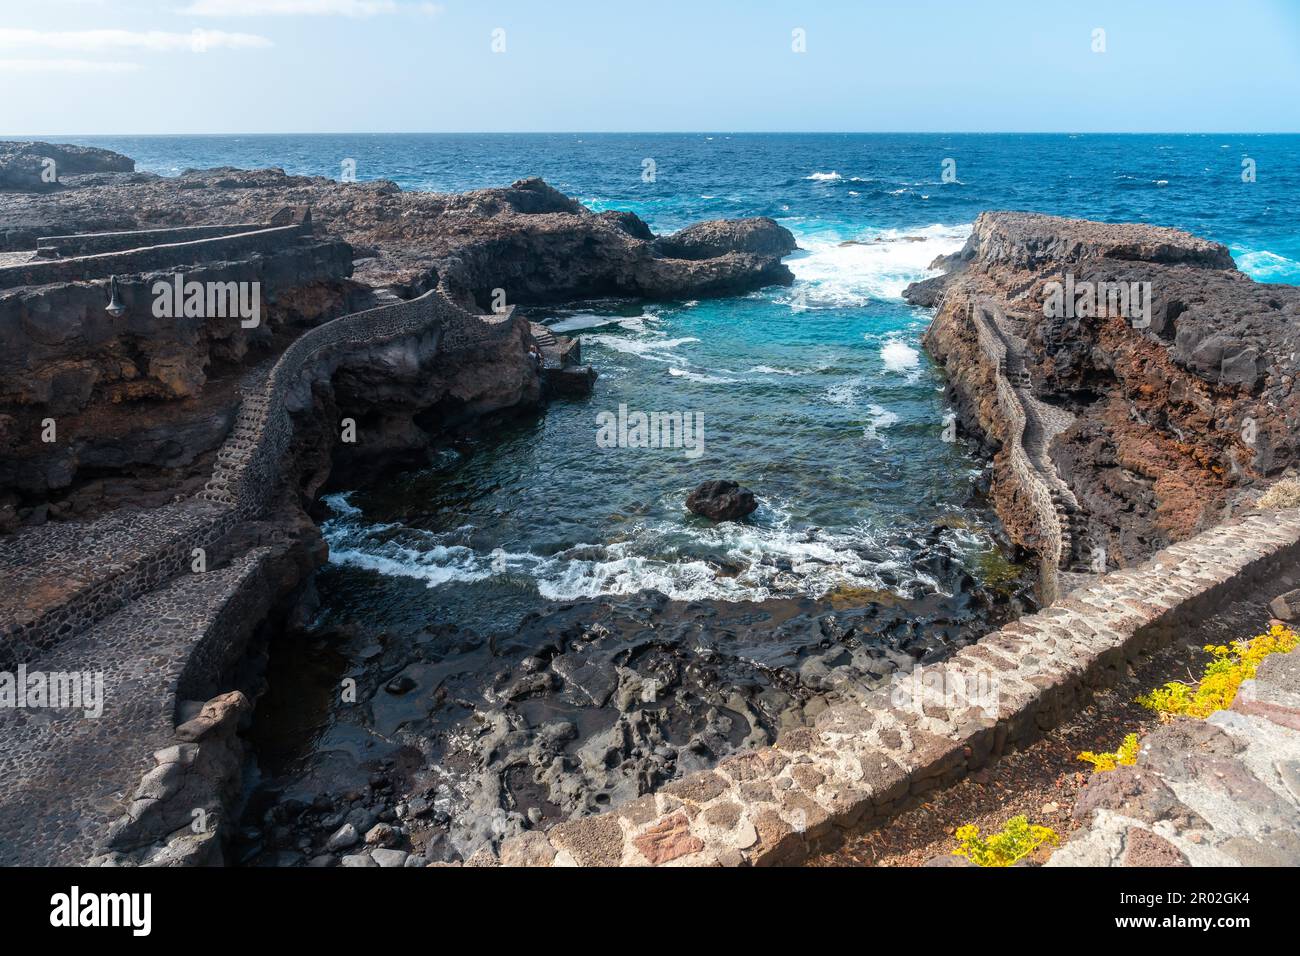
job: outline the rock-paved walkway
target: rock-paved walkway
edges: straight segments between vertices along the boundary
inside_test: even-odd
[[[1028,359],[1028,344],[998,305],[985,300],[980,307],[1006,348],[1004,372],[1025,413],[1025,424],[1022,441],[1026,456],[1049,490],[1062,532],[1060,563],[1061,595],[1087,583],[1094,573],[1090,554],[1083,551],[1084,542],[1078,540],[1083,518],[1082,508],[1070,487],[1061,477],[1049,454],[1052,442],[1074,424],[1075,416],[1067,410],[1042,401],[1034,395],[1032,373]]]
[[[83,711],[0,707],[0,865],[81,865],[93,854],[111,824],[125,813],[143,774],[155,767],[153,753],[173,744],[178,685],[183,672],[206,641],[222,639],[210,629],[224,605],[260,572],[264,550],[254,550],[227,568],[179,577],[169,585],[141,597],[37,658],[25,661],[26,673],[103,673],[102,715],[89,717]]]
[[[549,369],[557,369],[563,366],[563,360],[558,342],[554,334],[545,325],[535,322],[530,322],[531,333],[543,358],[543,367]]]
[[[1076,805],[1075,815],[1090,818],[1090,825],[1053,854],[1047,866],[1300,866],[1300,650],[1266,657],[1253,680],[1244,682],[1232,707],[1202,720],[1181,718],[1164,725],[1143,739],[1137,763],[1094,775]]]
[[[0,665],[10,665],[48,647],[54,640],[73,635],[135,597],[168,580],[190,564],[192,548],[205,544],[204,533],[227,510],[218,504],[188,498],[153,510],[120,509],[89,522],[64,523],[50,522],[0,541],[0,578],[6,585],[0,591]],[[28,636],[28,632],[41,624],[48,637],[37,640]]]

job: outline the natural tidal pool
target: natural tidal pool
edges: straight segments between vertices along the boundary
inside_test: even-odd
[[[1029,573],[1000,548],[997,523],[978,493],[985,465],[963,443],[946,441],[942,378],[919,347],[929,315],[902,302],[905,284],[927,276],[934,257],[960,249],[979,211],[1000,208],[1172,225],[1227,243],[1244,271],[1265,282],[1300,277],[1300,250],[1286,209],[1297,185],[1294,137],[1166,136],[564,135],[537,136],[329,137],[104,142],[165,173],[192,164],[187,149],[239,166],[282,165],[291,172],[334,175],[337,155],[412,189],[458,190],[503,184],[533,172],[596,209],[632,209],[662,234],[705,218],[769,215],[794,232],[801,250],[787,259],[797,282],[726,300],[642,303],[590,302],[529,313],[559,334],[577,336],[600,377],[592,394],[447,444],[427,466],[328,495],[323,526],[332,558],[317,580],[322,605],[310,627],[272,643],[268,692],[258,704],[242,860],[292,865],[315,857],[344,822],[361,832],[383,822],[407,831],[402,843],[429,860],[462,859],[499,836],[612,806],[816,716],[833,698],[859,692],[970,641],[1025,609]],[[621,409],[702,416],[702,449],[609,447],[598,441],[599,417]],[[713,478],[736,480],[756,492],[760,508],[744,521],[714,525],[682,507],[692,487]],[[1221,191],[1247,152],[1276,171],[1238,199]],[[940,179],[944,157],[960,157],[955,181]],[[644,157],[657,157],[657,179],[641,179]]]
[[[977,492],[985,465],[949,429],[942,378],[918,345],[929,316],[898,297],[935,256],[961,246],[963,230],[841,234],[829,229],[799,231],[800,251],[788,259],[797,283],[733,299],[658,304],[588,303],[531,313],[559,334],[576,336],[600,375],[591,397],[555,400],[545,411],[445,445],[428,465],[324,498],[331,564],[318,575],[321,609],[310,629],[272,648],[270,682],[253,733],[258,762],[245,857],[257,862],[289,862],[349,819],[371,826],[386,814],[432,859],[463,858],[488,839],[614,805],[815,717],[832,699],[865,691],[922,661],[933,661],[1020,612],[1028,600],[1025,571],[1000,546],[996,521]],[[678,411],[702,427],[689,447],[645,448],[598,442],[600,415]],[[716,524],[685,511],[685,497],[710,478],[733,478],[755,491],[760,508],[744,520]]]

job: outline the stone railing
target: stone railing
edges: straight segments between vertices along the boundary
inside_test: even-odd
[[[133,250],[149,247],[255,232],[268,228],[269,224],[259,223],[209,225],[52,236],[38,238],[36,254],[38,258],[67,258]]]
[[[155,271],[259,253],[269,254],[310,233],[308,227],[300,223],[196,240],[164,244],[66,259],[41,259],[0,268],[0,289],[102,279],[110,276]]]
[[[312,366],[336,366],[352,348],[377,346],[406,336],[437,333],[441,350],[456,353],[507,335],[513,324],[513,307],[500,315],[478,316],[457,307],[437,288],[415,299],[344,316],[310,330],[291,345],[264,377],[244,390],[234,427],[218,455],[214,473],[199,497],[235,507],[244,516],[258,513],[277,487],[281,476],[278,470],[293,434],[289,413],[290,400],[306,369]]]
[[[1043,601],[1048,604],[1058,596],[1060,567],[1065,546],[1065,533],[1050,488],[1036,468],[1024,446],[1026,411],[1006,373],[1007,345],[994,324],[985,314],[985,310],[997,307],[978,300],[970,304],[970,319],[976,330],[981,350],[993,369],[998,406],[1006,422],[1007,433],[1005,446],[1009,468],[1031,510],[1040,545],[1036,550],[1039,556]]]
[[[233,430],[219,452],[213,475],[202,493],[159,509],[113,514],[90,524],[49,524],[0,544],[0,573],[13,588],[14,601],[0,605],[0,662],[24,660],[190,569],[194,548],[210,551],[222,541],[238,521],[261,514],[282,480],[281,468],[292,437],[291,398],[310,368],[329,374],[357,348],[378,346],[410,335],[436,335],[440,352],[475,349],[507,338],[514,330],[513,308],[500,315],[482,316],[465,311],[436,289],[414,299],[343,316],[313,328],[298,338],[269,370],[245,388]],[[44,609],[33,611],[22,604],[32,592],[48,595]]]
[[[694,773],[611,811],[506,839],[497,862],[508,865],[763,865],[791,863],[835,841],[837,830],[852,830],[883,820],[996,758],[1009,746],[1025,744],[1055,726],[1089,700],[1095,689],[1112,685],[1139,657],[1170,641],[1245,588],[1271,579],[1300,560],[1300,508],[1237,518],[1158,553],[1143,564],[1105,575],[1050,607],[1023,618],[963,648],[942,664],[918,668],[889,687],[869,691],[861,701],[840,700],[818,715],[810,726],[783,730],[774,746],[743,752],[722,760],[715,769]]]

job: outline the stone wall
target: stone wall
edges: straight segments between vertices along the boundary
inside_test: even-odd
[[[41,259],[0,268],[0,289],[102,279],[110,276],[164,270],[179,266],[244,257],[254,254],[272,254],[308,234],[310,228],[296,224],[259,229],[249,232],[105,253],[70,259]]]
[[[1019,620],[962,649],[943,664],[916,669],[891,688],[872,691],[860,702],[840,701],[818,715],[812,726],[784,731],[774,746],[741,753],[609,812],[509,838],[501,847],[499,862],[506,865],[728,865],[792,863],[835,840],[836,833],[887,818],[938,787],[946,786],[997,757],[1007,746],[1023,744],[1055,726],[1142,655],[1166,643],[1247,584],[1265,580],[1300,559],[1300,508],[1237,518],[1158,553],[1139,566],[1110,573],[1042,611]]]
[[[1037,552],[1040,563],[1041,592],[1044,603],[1050,603],[1058,596],[1060,564],[1063,558],[1064,532],[1050,489],[1030,460],[1024,446],[1026,412],[1005,372],[1007,347],[997,329],[985,313],[985,309],[995,307],[975,300],[970,306],[969,317],[976,330],[980,347],[991,367],[995,383],[998,406],[1006,422],[1007,435],[1004,447],[1009,468],[1031,513],[1039,545]]]
[[[313,328],[298,338],[269,370],[253,376],[244,389],[235,426],[221,450],[212,478],[202,493],[159,510],[115,512],[91,524],[49,524],[0,543],[0,574],[15,586],[0,601],[0,664],[24,660],[87,628],[102,617],[189,569],[194,548],[215,549],[239,520],[258,516],[278,491],[293,430],[291,411],[295,400],[305,408],[312,378],[331,375],[353,350],[412,336],[433,336],[440,354],[480,348],[515,334],[514,308],[500,315],[480,316],[461,309],[435,288],[420,298],[347,315]],[[31,594],[49,595],[38,612],[29,608]]]
[[[267,374],[244,389],[239,413],[229,438],[218,454],[217,465],[201,497],[236,507],[244,515],[258,514],[280,480],[279,468],[292,436],[291,405],[306,369],[315,367],[315,378],[328,377],[354,347],[370,347],[411,335],[436,335],[440,352],[452,353],[478,347],[506,337],[513,332],[513,307],[501,315],[477,316],[457,307],[436,288],[418,298],[346,316],[305,333],[288,348]],[[305,397],[299,396],[299,405],[305,405]]]
[[[192,242],[198,240],[256,232],[267,228],[267,224],[257,223],[211,225],[52,236],[38,238],[36,254],[38,258],[69,258],[140,249],[146,247]]]
[[[202,389],[213,360],[241,361],[251,341],[270,335],[274,318],[271,307],[284,296],[307,287],[338,282],[351,273],[352,248],[340,241],[294,243],[271,254],[193,266],[173,271],[120,274],[117,294],[126,311],[116,316],[106,312],[110,292],[106,281],[60,284],[0,291],[0,405],[37,406],[54,415],[78,412],[98,396],[109,402],[193,397]],[[160,280],[167,281],[178,271],[188,281],[207,283],[259,283],[261,302],[260,326],[244,329],[238,316],[154,316],[152,287]],[[0,465],[0,482],[6,470]]]

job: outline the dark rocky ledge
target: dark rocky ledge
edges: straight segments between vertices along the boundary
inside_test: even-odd
[[[0,190],[9,190],[45,193],[85,181],[81,177],[104,173],[134,173],[135,163],[130,158],[106,149],[33,141],[20,142],[0,142]]]
[[[103,176],[81,187],[46,196],[0,193],[0,252],[35,247],[37,237],[82,232],[262,221],[284,206],[310,206],[318,234],[347,241],[356,249],[356,279],[373,286],[390,287],[407,296],[436,285],[439,272],[454,274],[459,290],[486,308],[493,305],[493,290],[502,289],[509,304],[531,304],[601,297],[692,298],[741,294],[766,285],[791,283],[794,277],[779,260],[796,247],[791,233],[768,218],[699,224],[658,240],[640,218],[629,212],[595,213],[536,178],[522,179],[510,186],[453,194],[403,191],[390,181],[342,183],[318,177],[290,176],[279,170],[190,170],[178,177]]]
[[[962,423],[994,456],[993,500],[1012,537],[1041,555],[1050,547],[1009,459],[1007,417],[998,405],[996,363],[982,350],[976,319],[982,311],[996,321],[996,334],[1008,348],[1005,371],[1029,413],[1027,439],[1057,493],[1055,507],[1067,540],[1058,561],[1063,570],[1091,571],[1102,555],[1107,568],[1123,567],[1221,521],[1247,498],[1300,463],[1300,287],[1258,283],[1237,271],[1226,247],[1178,230],[1137,224],[1110,224],[1025,213],[982,213],[963,251],[934,263],[946,274],[909,287],[907,297],[915,304],[939,307],[924,342],[948,372],[950,397]],[[1047,282],[1064,282],[1068,274],[1077,282],[1151,283],[1150,327],[1141,329],[1121,315],[1046,318]]]
[[[314,572],[327,552],[307,510],[324,483],[418,459],[438,437],[536,407],[551,393],[591,386],[574,344],[514,315],[513,305],[598,296],[678,298],[728,294],[792,280],[779,258],[795,246],[789,233],[770,220],[730,222],[681,234],[680,257],[665,254],[646,225],[630,213],[593,213],[536,179],[458,196],[401,193],[391,184],[348,185],[266,171],[212,170],[169,179],[122,171],[108,163],[46,195],[1,191],[0,320],[0,445],[5,453],[0,513],[0,532],[0,666],[60,671],[90,664],[106,676],[104,716],[90,723],[67,711],[48,718],[23,710],[0,714],[6,784],[0,787],[0,842],[5,863],[78,863],[97,852],[105,863],[165,865],[219,862],[233,824],[242,748],[237,734],[263,686],[264,648],[270,636],[312,612]],[[152,283],[173,273],[204,281],[260,282],[269,299],[260,327],[249,330],[227,317],[157,318],[150,308]],[[211,826],[199,834],[187,825],[196,808],[210,815]],[[340,441],[339,424],[356,422],[356,444]],[[112,275],[122,313],[105,312]],[[47,418],[59,424],[56,442],[39,438]],[[206,568],[193,564],[194,548],[205,551]],[[238,238],[258,228],[256,247]]]

